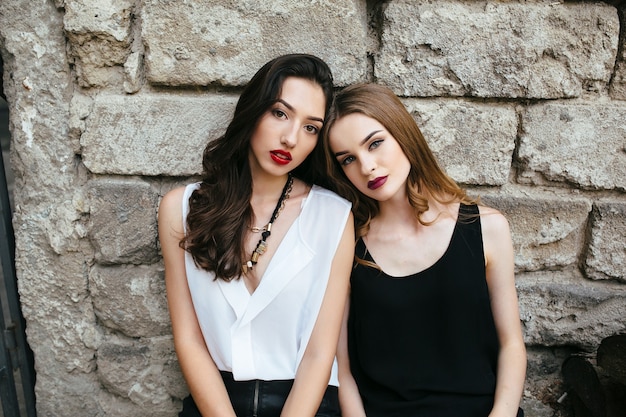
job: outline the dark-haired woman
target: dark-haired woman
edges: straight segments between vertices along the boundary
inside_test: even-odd
[[[323,153],[319,138],[332,98],[332,75],[326,64],[315,56],[294,54],[279,57],[265,64],[244,88],[225,134],[208,144],[204,152],[202,181],[167,192],[159,206],[159,231],[165,267],[166,286],[176,352],[191,395],[183,401],[181,416],[339,416],[335,354],[347,292],[354,245],[353,223],[349,202],[315,184],[321,177],[317,175]]]
[[[341,407],[344,417],[507,417],[524,416],[519,406],[525,377],[526,358],[514,281],[514,258],[508,222],[498,211],[475,203],[439,166],[414,120],[397,97],[387,88],[373,83],[350,86],[338,93],[326,124],[324,137],[328,163],[338,192],[353,202],[358,241],[356,247],[357,264],[352,272],[350,303],[338,351]]]

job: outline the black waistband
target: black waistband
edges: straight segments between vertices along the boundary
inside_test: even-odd
[[[253,415],[264,416],[279,416],[294,383],[294,379],[284,380],[272,380],[268,381],[262,380],[234,381],[232,373],[221,371],[222,377],[237,416]],[[328,386],[322,400],[320,407],[316,416],[339,416],[338,389],[334,386]]]
[[[257,380],[235,381],[231,372],[220,371],[223,380],[235,412],[238,417],[243,417],[253,415],[260,417],[279,417],[283,407],[295,380]],[[318,417],[340,417],[338,398],[338,389],[334,386],[328,386],[316,415]],[[183,410],[179,413],[179,417],[202,417],[193,399],[189,396],[183,402]]]

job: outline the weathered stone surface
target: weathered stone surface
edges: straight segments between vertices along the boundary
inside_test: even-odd
[[[415,118],[431,149],[447,173],[458,182],[466,184],[504,185],[508,180],[517,131],[517,116],[513,107],[458,101],[425,101],[405,98],[404,102],[408,110]]]
[[[311,53],[327,61],[334,74],[336,83],[342,85],[364,80],[368,65],[366,53],[367,29],[365,2],[356,0],[323,1],[307,2],[292,0],[197,2],[179,2],[164,0],[145,0],[142,14],[142,36],[147,48],[146,58],[148,79],[151,83],[173,85],[244,85],[263,64],[276,56],[287,53]]]
[[[65,30],[71,34],[81,34],[102,33],[119,42],[129,44],[130,39],[131,17],[135,1],[133,0],[65,0],[64,3],[65,12],[63,20]],[[115,57],[111,56],[93,56],[89,58],[95,62],[98,60],[108,60],[102,62],[112,62],[118,64],[124,61],[110,61]],[[113,50],[111,55],[115,55]]]
[[[72,148],[75,154],[80,154],[81,150],[80,145],[80,137],[85,128],[85,120],[89,115],[92,109],[93,100],[89,96],[76,93],[71,98],[69,109],[70,115],[68,123],[69,127],[69,139],[72,145]]]
[[[162,266],[156,264],[151,266],[139,265],[94,266],[90,272],[90,290],[94,306],[95,312],[101,323],[110,328],[120,331],[127,336],[136,337],[147,337],[165,335],[171,333]]]
[[[119,395],[110,393],[103,388],[98,394],[96,400],[103,416],[122,416],[145,417],[172,417],[177,416],[181,407],[174,408],[172,404],[164,404],[160,409],[156,410],[152,408],[136,404],[127,398]]]
[[[591,201],[583,198],[569,198],[561,196],[535,195],[531,197],[520,194],[506,194],[484,193],[480,196],[482,202],[501,211],[509,221],[515,254],[515,265],[517,271],[534,271],[542,269],[552,269],[577,264],[579,254],[582,250],[584,242],[584,237],[588,216],[591,209]]]
[[[519,181],[540,184],[548,182],[560,182],[574,184],[582,188],[593,189],[613,189],[626,190],[626,123],[626,106],[604,102],[582,104],[550,103],[534,105],[527,108],[523,115],[521,136],[518,155],[522,165]]]
[[[46,9],[51,6],[30,7],[30,1],[3,1],[0,17],[0,40],[5,74],[3,87],[9,106],[9,125],[11,132],[11,167],[15,177],[15,188],[20,191],[15,193],[16,206],[37,206],[50,207],[51,194],[55,198],[61,195],[65,197],[76,183],[74,160],[74,154],[65,140],[68,128],[67,123],[69,103],[71,92],[71,78],[69,65],[65,60],[65,40],[59,16],[54,9]],[[20,15],[21,23],[17,25],[9,20],[11,16]]]
[[[90,182],[90,224],[89,237],[96,251],[95,258],[100,264],[141,263],[151,264],[157,260],[157,250],[156,243],[157,229],[156,218],[158,199],[158,194],[149,184],[141,180],[100,178]]]
[[[525,342],[529,345],[558,346],[569,345],[592,351],[598,346],[601,340],[626,328],[626,285],[604,281],[600,282],[586,280],[575,270],[563,270],[565,271],[527,273],[518,275],[516,281],[520,303],[520,313],[524,329]]]
[[[617,66],[614,77],[611,83],[610,95],[613,99],[622,100],[626,100],[626,62],[620,62]]]
[[[144,409],[143,414],[147,411],[157,412],[158,416],[176,415],[177,409],[176,402],[172,402],[173,398],[182,398],[187,392],[177,362],[171,337],[165,337],[135,340],[125,340],[111,336],[99,349],[98,360],[98,376],[101,383],[106,387],[108,391]]]
[[[27,222],[26,227],[35,226],[29,216],[35,213],[40,214],[38,227],[41,227],[44,233],[41,237],[46,237],[34,244],[41,245],[48,245],[57,255],[63,255],[69,252],[83,252],[87,257],[93,252],[83,239],[87,234],[87,219],[85,213],[87,209],[82,189],[76,189],[73,195],[58,194],[58,204],[43,207],[31,208],[29,214],[22,213],[22,206],[17,206],[15,220],[21,222]]]
[[[10,110],[12,166],[15,177],[15,199],[16,264],[21,306],[27,325],[28,342],[34,353],[36,374],[37,415],[44,416],[97,415],[92,399],[99,389],[93,372],[95,365],[94,355],[99,341],[93,309],[88,294],[85,273],[93,255],[80,230],[80,190],[84,172],[76,166],[72,147],[68,137],[69,102],[73,88],[71,72],[66,53],[66,40],[63,30],[62,16],[52,2],[35,2],[24,0],[6,0],[0,7],[0,47],[4,67],[3,86]]]
[[[584,265],[587,276],[594,279],[616,279],[626,282],[626,203],[617,201],[601,201],[595,203],[592,215],[592,223],[591,236],[587,254]]]
[[[129,56],[124,65],[125,77],[124,84],[124,88],[126,92],[131,94],[139,91],[145,82],[145,75],[143,71],[143,54],[138,52],[132,52]]]
[[[389,3],[385,11],[380,55],[375,64],[375,74],[380,82],[392,87],[397,94],[405,96],[449,96],[556,98],[561,97],[578,97],[586,89],[604,89],[608,86],[616,56],[619,34],[619,22],[616,8],[600,3],[565,4],[552,2],[481,2],[396,0]]]
[[[621,53],[618,57],[615,67],[615,71],[613,77],[611,81],[610,90],[610,95],[613,99],[620,100],[626,100],[626,49],[625,45],[626,41],[626,37],[623,37],[621,41],[622,44],[620,49]]]
[[[135,0],[65,0],[64,27],[70,42],[70,48],[75,59],[78,78],[82,86],[104,86],[112,76],[108,67],[123,65],[130,52],[130,46],[132,42],[132,18]]]
[[[94,354],[99,342],[99,336],[95,323],[95,316],[89,294],[85,274],[86,268],[84,256],[79,253],[54,258],[46,250],[37,249],[35,245],[31,245],[28,252],[23,252],[23,247],[19,246],[18,269],[20,298],[22,311],[28,322],[26,329],[29,343],[35,347],[37,373],[42,368],[47,368],[46,374],[72,372],[90,373],[94,368]]]
[[[95,355],[100,339],[85,277],[87,258],[80,252],[61,256],[54,254],[43,245],[39,244],[42,240],[40,235],[34,234],[33,223],[28,223],[29,235],[22,231],[18,246],[17,260],[21,308],[27,323],[26,328],[29,346],[33,349],[35,358],[37,410],[38,415],[61,416],[74,414],[71,410],[83,410],[88,415],[96,415],[95,406],[91,399],[98,391],[95,375]]]
[[[55,417],[68,416],[102,416],[102,411],[97,401],[98,395],[102,390],[95,373],[69,372],[59,372],[56,368],[46,369],[42,368],[37,370],[36,397],[36,411],[38,416],[51,416]],[[54,361],[50,361],[51,365],[55,366]]]
[[[86,127],[81,139],[83,162],[90,171],[101,174],[128,174],[179,176],[192,175],[201,172],[201,157],[206,144],[223,133],[231,119],[237,97],[219,94],[190,95],[165,93],[158,95],[141,95],[125,96],[104,94],[96,97],[91,114],[86,121]]]

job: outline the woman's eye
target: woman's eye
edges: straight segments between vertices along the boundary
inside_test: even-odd
[[[353,162],[356,159],[352,156],[347,156],[347,157],[340,161],[340,163],[342,166],[346,166]]]
[[[308,133],[317,134],[319,133],[319,129],[316,126],[312,125],[307,125],[306,124],[305,129]]]
[[[381,145],[383,141],[381,138],[380,140],[376,140],[371,143],[369,147],[370,150],[378,148]]]
[[[279,117],[277,118],[282,118],[286,117],[286,113],[279,109],[274,109],[273,112],[274,116]]]

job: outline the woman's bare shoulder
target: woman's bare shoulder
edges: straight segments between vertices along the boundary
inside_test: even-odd
[[[177,202],[179,203],[182,202],[182,199],[185,192],[186,186],[179,186],[168,191],[163,197],[161,201],[161,206],[173,204]]]
[[[510,234],[510,225],[505,215],[495,208],[479,205],[479,209],[482,229],[483,229],[483,234],[487,236],[500,236],[506,239]]]
[[[185,191],[186,186],[181,186],[168,191],[163,197],[159,205],[158,216],[159,225],[163,226],[167,223],[168,224],[180,233],[182,232],[181,228],[182,222],[182,201]]]

